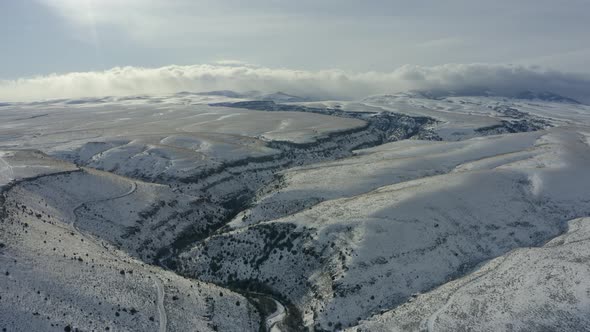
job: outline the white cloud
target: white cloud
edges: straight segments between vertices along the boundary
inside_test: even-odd
[[[202,91],[228,89],[239,91],[253,90],[270,91],[282,91],[293,94],[318,98],[351,99],[361,98],[371,94],[388,93],[417,89],[440,89],[458,91],[476,88],[486,88],[500,94],[513,94],[524,90],[549,91],[586,101],[590,100],[590,75],[567,73],[534,67],[482,64],[452,64],[428,67],[420,66],[403,66],[391,72],[375,72],[353,73],[340,70],[325,70],[313,71],[257,67],[232,61],[226,64],[179,66],[175,65],[157,68],[119,67],[104,71],[70,73],[0,81],[0,100],[13,101],[39,100],[43,99],[144,94],[163,94],[181,91]]]
[[[239,66],[248,67],[257,67],[257,65],[251,64],[240,60],[228,59],[222,59],[214,62],[215,65],[226,66],[230,66],[241,67]]]

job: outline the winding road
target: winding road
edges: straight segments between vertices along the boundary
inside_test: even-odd
[[[286,311],[284,306],[279,302],[273,298],[271,298],[275,303],[277,308],[275,312],[270,315],[266,318],[266,328],[268,332],[282,332],[281,327],[280,329],[279,323],[283,321],[286,317]]]
[[[81,208],[87,204],[92,203],[98,203],[105,202],[122,198],[128,196],[132,194],[136,191],[137,187],[137,183],[135,181],[131,181],[131,187],[129,190],[122,194],[116,196],[95,200],[91,200],[83,202],[77,205],[73,210],[73,214],[74,218],[72,220],[72,224],[71,224],[74,229],[80,233],[83,233],[76,227],[76,223],[78,219],[77,211]]]
[[[131,181],[131,186],[129,190],[119,195],[101,199],[85,201],[77,205],[72,211],[74,217],[71,224],[72,228],[77,232],[88,240],[98,245],[97,241],[91,236],[83,232],[76,227],[76,223],[78,220],[78,216],[77,211],[81,208],[90,203],[98,203],[110,201],[122,198],[133,194],[137,189],[137,181]],[[155,275],[155,284],[157,292],[157,299],[156,301],[159,318],[159,332],[167,332],[167,317],[164,305],[165,290],[161,280]]]
[[[124,193],[116,196],[95,200],[91,200],[82,202],[75,207],[72,211],[73,216],[71,224],[71,227],[78,233],[92,243],[100,247],[104,245],[98,241],[90,234],[88,234],[79,229],[76,224],[78,220],[78,216],[77,211],[81,208],[90,203],[96,203],[105,202],[113,200],[122,198],[130,195],[134,193],[137,189],[137,185],[135,181],[132,181],[130,189]]]
[[[164,287],[162,284],[161,280],[156,277],[155,282],[155,283],[157,290],[157,306],[159,317],[159,332],[166,332],[167,330],[167,317],[164,305],[164,300],[165,294]]]
[[[247,294],[253,295],[257,297],[263,297],[267,299],[272,300],[275,304],[276,310],[268,316],[265,320],[265,330],[268,332],[282,332],[282,330],[278,324],[285,320],[287,316],[287,311],[284,305],[275,299],[271,296],[267,294],[256,292],[247,292]]]

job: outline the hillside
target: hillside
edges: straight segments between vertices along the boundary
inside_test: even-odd
[[[590,326],[587,317],[586,224],[590,215],[590,107],[546,94],[527,94],[517,98],[471,95],[431,95],[417,92],[369,97],[360,101],[309,101],[281,93],[249,96],[223,90],[206,93],[179,93],[167,96],[107,97],[11,104],[0,109],[0,289],[0,327],[12,331],[114,330],[205,331],[322,331],[493,330],[512,329],[583,330]]]

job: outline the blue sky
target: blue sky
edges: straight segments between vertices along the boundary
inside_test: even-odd
[[[58,73],[107,71],[112,68],[125,66],[157,68],[175,65],[173,72],[183,71],[184,66],[207,64],[257,66],[266,71],[280,69],[299,70],[321,76],[327,69],[347,72],[346,76],[381,73],[385,75],[410,66],[421,67],[420,72],[433,72],[429,68],[444,68],[448,81],[447,64],[481,64],[503,66],[512,65],[579,74],[589,74],[590,66],[590,0],[497,0],[493,1],[459,0],[358,0],[247,0],[0,0],[0,33],[2,37],[0,55],[0,96],[11,96],[7,88],[15,89],[18,80]],[[141,92],[141,89],[127,89],[126,92]],[[199,78],[206,77],[200,68]],[[112,91],[107,88],[102,88],[105,94]]]

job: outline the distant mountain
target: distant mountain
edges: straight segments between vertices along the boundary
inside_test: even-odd
[[[559,102],[577,104],[581,104],[580,102],[574,99],[567,97],[562,96],[551,92],[535,92],[529,90],[519,93],[513,97],[518,99],[535,100],[539,100],[551,102]]]
[[[308,100],[310,99],[297,96],[287,94],[279,91],[279,92],[264,95],[260,96],[260,99],[265,100],[271,100],[275,102],[303,102],[310,101]]]
[[[254,90],[241,93],[229,90],[217,90],[219,91],[199,92],[200,93],[181,92],[176,95],[187,95],[191,94],[207,96],[222,96],[230,98],[236,98],[251,99],[269,101],[273,101],[278,103],[289,102],[305,102],[310,100],[306,98],[288,94],[280,91],[273,93],[266,93],[259,91]]]
[[[196,95],[211,96],[224,96],[230,98],[244,98],[244,95],[230,90],[220,90],[216,91],[202,92],[196,93]]]
[[[397,94],[395,95],[413,98],[423,98],[436,100],[448,97],[504,97],[527,100],[534,100],[550,102],[556,102],[576,104],[581,104],[580,101],[551,92],[546,91],[538,92],[530,90],[526,90],[515,94],[511,93],[503,93],[494,91],[484,87],[469,88],[471,89],[453,90],[434,89],[430,90],[413,90]]]
[[[429,90],[411,90],[407,92],[400,94],[407,97],[415,98],[440,99],[448,97],[473,96],[494,96],[495,94],[487,88],[483,87],[473,87],[475,88],[456,90],[433,89]]]

